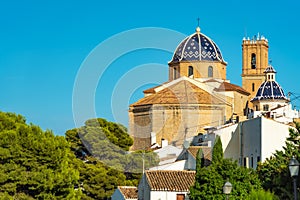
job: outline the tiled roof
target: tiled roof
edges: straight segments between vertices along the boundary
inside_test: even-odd
[[[195,158],[197,157],[198,150],[201,149],[202,149],[203,154],[205,159],[211,160],[212,158],[211,151],[211,147],[203,146],[192,146],[188,148],[188,152]]]
[[[220,86],[220,87],[214,90],[219,91],[236,91],[242,94],[249,95],[250,95],[250,93],[241,87],[234,84],[232,84],[227,82],[223,82]]]
[[[163,85],[168,83],[171,81],[168,81],[160,85],[147,89],[142,92],[145,94],[150,94],[148,93],[152,94],[150,93],[155,93],[155,89],[162,86]]]
[[[125,198],[126,199],[137,199],[138,197],[138,191],[137,187],[131,186],[118,186],[118,188],[122,194]]]
[[[216,61],[225,62],[223,59],[221,52],[217,45],[208,37],[200,32],[200,28],[199,27],[196,29],[196,33],[193,34],[184,39],[178,46],[175,51],[171,62],[186,61]]]
[[[154,170],[152,171],[146,171],[146,177],[149,185],[152,191],[177,191],[181,192],[188,191],[194,182],[195,178],[195,171],[180,171],[158,170]]]
[[[146,105],[161,104],[215,104],[213,105],[220,104],[224,104],[224,102],[202,89],[190,82],[186,80],[182,80],[156,93],[149,96],[147,96],[141,99],[137,102],[131,105],[132,106]]]
[[[275,81],[267,81],[263,82],[258,90],[256,95],[251,101],[251,102],[255,101],[266,100],[272,100],[276,99],[283,100],[288,100],[285,95],[283,90],[279,84]]]
[[[212,151],[211,147],[205,146],[191,146],[187,149],[184,149],[179,156],[178,156],[176,161],[185,160],[189,159],[188,158],[187,155],[190,154],[196,161],[197,154],[199,149],[202,149],[202,151],[204,158],[204,166],[209,166],[211,164],[212,158]]]
[[[160,85],[152,88],[150,88],[148,89],[143,91],[144,94],[155,93],[155,89],[160,86],[162,85]]]

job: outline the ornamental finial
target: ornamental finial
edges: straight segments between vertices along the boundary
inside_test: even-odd
[[[199,17],[197,18],[198,24],[198,25],[196,29],[196,32],[199,33],[200,33],[200,18]]]

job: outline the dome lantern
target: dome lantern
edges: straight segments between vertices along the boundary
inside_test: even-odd
[[[251,102],[265,100],[283,100],[288,101],[287,97],[285,95],[283,90],[280,85],[276,82],[275,78],[276,70],[270,65],[269,65],[264,72],[266,74],[266,78],[265,82],[262,83],[257,92],[255,97],[251,100]]]
[[[275,74],[277,73],[275,69],[270,65],[265,69],[265,70],[264,72],[266,76],[266,81],[276,81],[275,78]]]

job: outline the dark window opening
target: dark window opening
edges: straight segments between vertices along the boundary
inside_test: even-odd
[[[214,67],[210,66],[208,68],[208,77],[213,77],[213,68]]]
[[[194,75],[193,68],[192,66],[189,66],[188,71],[188,77],[189,77]]]
[[[255,85],[256,84],[252,83],[252,92],[256,91],[255,90]]]
[[[251,69],[256,69],[256,54],[254,53],[252,53],[251,58]]]
[[[269,105],[264,105],[263,107],[263,111],[268,111],[269,109]]]

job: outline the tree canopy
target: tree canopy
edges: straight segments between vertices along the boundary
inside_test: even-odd
[[[36,125],[28,124],[23,116],[12,113],[0,112],[0,199],[84,199],[88,200],[97,199],[109,199],[118,185],[137,185],[140,179],[144,160],[145,168],[158,165],[158,156],[150,151],[140,151],[132,152],[128,151],[133,142],[124,126],[98,118],[87,120],[84,126],[68,130],[65,137],[61,136],[56,136],[49,130],[44,131]],[[290,129],[290,135],[283,150],[277,152],[269,159],[259,165],[256,171],[238,166],[237,162],[223,158],[222,141],[217,137],[212,152],[212,164],[204,167],[203,151],[199,150],[197,156],[195,184],[190,189],[190,199],[225,199],[222,188],[226,180],[234,185],[229,199],[277,199],[276,195],[281,199],[291,199],[293,194],[292,183],[287,164],[293,155],[300,160],[300,125],[296,124],[295,128]]]
[[[97,119],[90,119],[86,121],[84,126],[66,131],[66,138],[69,142],[72,150],[76,156],[81,162],[78,166],[80,173],[80,179],[83,196],[83,199],[106,199],[110,197],[118,185],[137,185],[141,177],[143,158],[145,163],[145,169],[158,164],[158,159],[157,155],[150,151],[144,151],[128,152],[129,149],[133,142],[124,126],[113,122],[109,122],[104,119],[99,118]]]
[[[204,199],[208,200],[213,199],[225,199],[222,189],[225,182],[228,181],[234,186],[230,195],[230,199],[246,199],[250,192],[254,190],[261,189],[261,184],[259,179],[257,175],[254,170],[238,166],[237,162],[229,159],[224,159],[223,156],[222,144],[220,139],[217,139],[213,149],[212,162],[210,166],[206,167],[201,164],[201,153],[199,150],[197,158],[195,183],[190,189],[190,200],[197,200]]]
[[[85,126],[73,129],[66,132],[66,137],[60,136],[55,136],[50,130],[44,131],[38,126],[31,124],[27,124],[23,116],[12,113],[0,112],[0,183],[0,199],[84,199],[88,200],[97,199],[109,199],[112,194],[118,185],[137,185],[141,175],[143,159],[144,159],[146,168],[157,164],[158,160],[157,156],[152,152],[128,152],[129,148],[132,144],[132,140],[128,134],[126,128],[119,124],[107,121],[103,119],[95,119],[87,120]],[[139,169],[134,171],[131,169]]]
[[[24,116],[8,113],[0,112],[0,175],[0,199],[76,199],[80,198],[80,191],[74,189],[74,185],[78,184],[79,177],[79,173],[74,167],[73,162],[75,157],[70,150],[68,142],[61,136],[56,136],[50,131],[42,131],[39,127],[32,124],[27,125]]]

